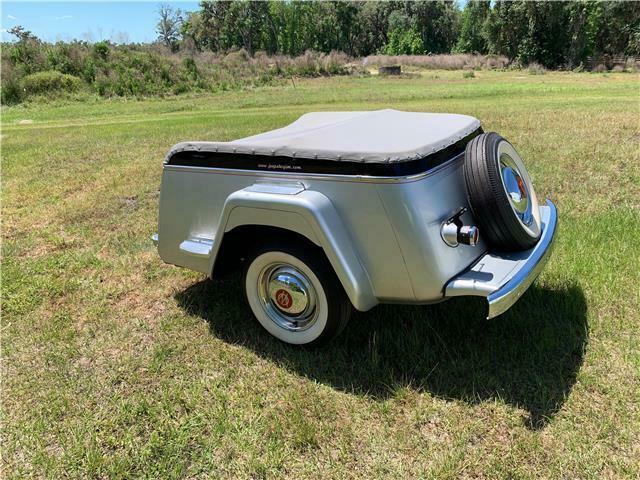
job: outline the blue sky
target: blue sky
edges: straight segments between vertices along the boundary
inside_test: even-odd
[[[3,41],[13,40],[12,36],[8,35],[5,31],[16,25],[21,25],[34,33],[43,40],[51,42],[76,39],[94,41],[107,39],[117,42],[148,42],[156,39],[155,29],[158,8],[161,3],[167,4],[185,11],[198,10],[198,1],[168,1],[158,0],[133,2],[120,0],[109,2],[97,1],[43,2],[25,0],[19,1],[0,1],[1,23],[2,32],[1,37]],[[459,0],[459,5],[464,5],[467,0]]]
[[[1,13],[2,41],[14,38],[7,34],[6,30],[16,25],[21,25],[46,41],[68,40],[75,39],[94,41],[108,39],[118,42],[145,42],[154,40],[157,36],[155,32],[158,7],[161,3],[170,5],[181,10],[192,11],[198,9],[198,1],[96,2],[92,1],[60,2],[0,1]]]

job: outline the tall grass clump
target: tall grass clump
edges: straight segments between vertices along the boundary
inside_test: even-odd
[[[528,65],[527,69],[529,74],[532,75],[543,75],[546,73],[546,69],[541,65],[537,63],[533,62]]]
[[[506,67],[509,63],[507,57],[492,55],[456,54],[441,54],[437,55],[375,55],[369,56],[364,59],[364,63],[368,65],[382,65],[395,64],[418,67],[426,69],[455,70],[482,69],[501,69]]]

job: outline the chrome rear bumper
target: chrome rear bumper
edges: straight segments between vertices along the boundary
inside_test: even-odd
[[[445,287],[445,297],[462,296],[481,296],[486,297],[489,305],[488,318],[493,318],[505,312],[517,301],[537,277],[545,265],[551,253],[554,241],[557,223],[557,211],[555,205],[547,198],[547,205],[540,207],[542,226],[542,234],[540,239],[534,247],[527,251],[508,253],[488,253],[467,270],[450,281]]]

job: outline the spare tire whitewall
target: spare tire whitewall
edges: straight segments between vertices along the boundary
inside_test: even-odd
[[[351,311],[351,305],[335,274],[320,252],[294,245],[276,246],[266,245],[253,253],[247,261],[244,278],[244,284],[247,301],[254,315],[263,328],[275,337],[284,342],[297,345],[320,345],[338,335],[347,322]]]
[[[529,249],[535,245],[541,234],[541,222],[538,201],[531,179],[519,154],[511,144],[499,135],[493,132],[480,135],[467,144],[465,154],[464,173],[470,207],[480,226],[481,235],[493,246],[502,250],[513,251]]]
[[[509,142],[503,140],[498,145],[498,155],[500,167],[500,177],[508,199],[511,206],[516,216],[527,233],[536,241],[540,236],[541,230],[540,214],[538,203],[535,191],[530,177],[519,154]]]

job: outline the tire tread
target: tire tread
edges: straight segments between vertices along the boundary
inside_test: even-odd
[[[506,251],[515,251],[531,248],[538,240],[528,235],[513,212],[502,183],[497,155],[499,142],[507,142],[501,136],[494,132],[477,135],[466,147],[463,171],[466,185],[469,205],[474,216],[480,225],[481,233],[493,247]]]

